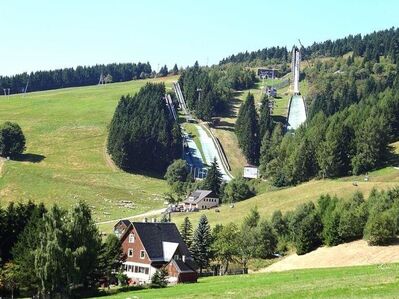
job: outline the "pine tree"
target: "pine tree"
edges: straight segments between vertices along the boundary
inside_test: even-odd
[[[352,160],[353,174],[360,174],[368,171],[374,168],[383,161],[383,158],[387,155],[388,137],[388,129],[386,121],[383,117],[377,118],[370,115],[361,125],[356,133],[356,155]]]
[[[39,290],[42,296],[45,297],[49,295],[50,297],[58,293],[67,294],[72,280],[69,270],[67,258],[65,254],[67,235],[64,226],[64,222],[65,212],[57,206],[55,206],[44,216],[44,222],[38,235],[39,243],[38,247],[34,253],[34,266],[36,275],[39,280]]]
[[[222,182],[222,174],[219,169],[217,162],[216,157],[215,157],[213,162],[212,162],[207,174],[207,175],[203,183],[203,188],[208,190],[212,190],[218,197],[220,194],[220,190]]]
[[[25,137],[20,126],[17,123],[6,122],[0,126],[0,156],[4,157],[9,156],[13,157],[14,156],[22,153],[25,149]]]
[[[260,164],[259,171],[262,177],[267,177],[267,166],[269,162],[273,159],[273,154],[271,144],[270,132],[266,132],[263,137],[260,152]]]
[[[195,230],[191,247],[191,252],[193,256],[194,260],[199,267],[200,271],[200,274],[202,274],[202,270],[208,266],[211,256],[211,245],[212,239],[210,226],[206,216],[202,215],[199,221],[198,227]]]
[[[89,206],[85,202],[80,202],[72,208],[68,214],[69,221],[64,225],[68,235],[67,250],[71,253],[69,265],[73,265],[70,270],[72,282],[76,284],[83,284],[86,288],[94,281],[95,271],[97,267],[98,258],[98,253],[101,249],[101,239],[96,225],[92,218]]]
[[[167,270],[163,267],[163,268],[157,270],[154,274],[151,279],[151,287],[154,288],[163,288],[167,286],[167,278],[168,274]]]
[[[259,129],[257,115],[254,102],[254,97],[252,94],[248,93],[247,97],[244,103],[240,108],[236,124],[236,133],[238,138],[239,144],[243,152],[249,163],[257,165],[259,161],[259,152],[260,148]]]
[[[266,95],[262,97],[261,104],[259,122],[259,140],[263,140],[264,135],[267,133],[271,134],[273,130],[273,120],[270,112],[269,101],[268,97]]]
[[[260,219],[260,215],[257,207],[256,205],[253,209],[252,207],[249,213],[244,219],[243,225],[250,228],[254,228],[258,226]]]
[[[113,234],[109,234],[105,240],[102,244],[101,249],[98,260],[98,267],[97,271],[98,273],[98,277],[106,277],[109,281],[114,271],[119,272],[125,257],[124,256],[120,241],[117,236]]]
[[[18,237],[18,242],[14,246],[12,250],[12,255],[17,266],[18,278],[19,283],[25,285],[29,291],[35,291],[39,286],[39,280],[35,273],[35,251],[38,247],[40,243],[40,239],[38,237],[41,228],[43,224],[43,216],[46,212],[45,205],[41,204],[35,208],[24,230]]]
[[[185,217],[183,222],[180,227],[180,233],[185,244],[190,248],[192,243],[192,225],[189,219],[189,217]]]
[[[179,70],[177,64],[175,64],[172,70],[173,75],[177,75],[179,72]]]

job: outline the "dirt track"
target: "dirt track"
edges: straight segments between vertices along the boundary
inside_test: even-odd
[[[332,247],[322,247],[305,255],[299,256],[295,254],[288,256],[280,261],[275,263],[268,267],[260,270],[259,272],[276,272],[296,269],[315,268],[338,267],[377,264],[381,264],[399,262],[399,242],[389,246],[368,246],[366,241],[362,240],[352,242]]]

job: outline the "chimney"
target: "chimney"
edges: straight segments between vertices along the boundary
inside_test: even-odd
[[[143,222],[147,223],[148,221],[149,220],[145,217],[144,219],[143,217]]]
[[[182,255],[182,260],[185,264],[185,260],[186,256],[184,255]]]

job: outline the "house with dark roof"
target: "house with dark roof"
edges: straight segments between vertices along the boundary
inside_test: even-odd
[[[203,209],[207,209],[220,206],[219,205],[219,199],[213,191],[209,190],[196,190],[191,193],[183,202],[183,209],[186,210],[191,210],[196,209],[200,210]]]
[[[123,265],[123,271],[128,277],[131,284],[140,284],[149,283],[152,277],[157,270],[163,267],[167,270],[169,283],[192,282],[196,282],[198,276],[195,264],[187,246],[184,242],[175,224],[171,223],[147,222],[131,222],[123,234],[120,239],[124,254],[126,255],[126,259]]]

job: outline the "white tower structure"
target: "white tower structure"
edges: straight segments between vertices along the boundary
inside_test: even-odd
[[[292,71],[293,91],[294,95],[296,95],[300,94],[299,87],[300,64],[300,59],[301,59],[299,50],[295,45],[292,50],[292,62],[291,67]]]

